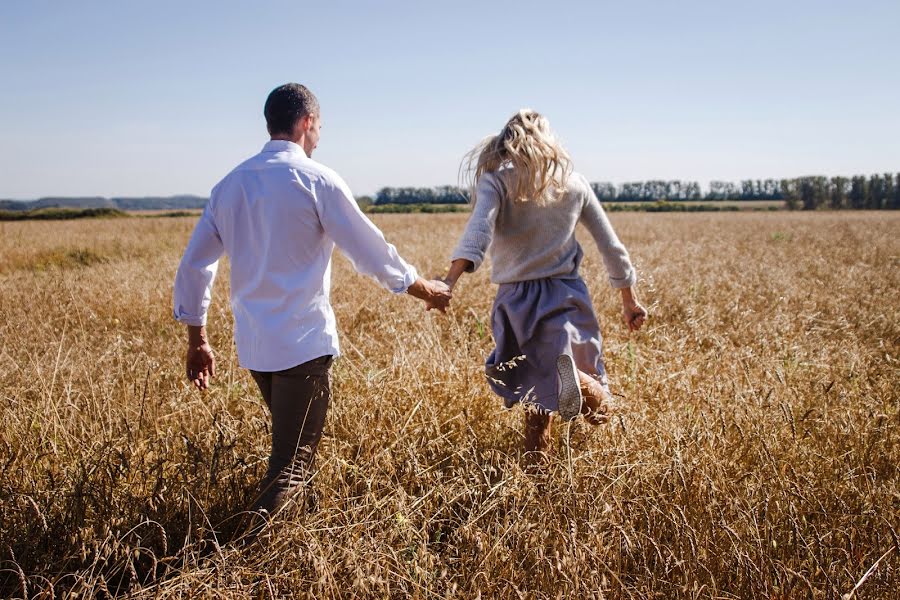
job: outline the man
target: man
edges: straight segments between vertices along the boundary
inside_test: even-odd
[[[259,154],[239,165],[213,188],[209,201],[195,228],[175,277],[174,318],[188,326],[187,376],[198,389],[206,389],[215,371],[215,361],[205,328],[212,287],[220,256],[227,252],[231,263],[231,302],[235,320],[234,336],[240,365],[250,370],[272,415],[272,445],[268,469],[253,508],[274,513],[306,482],[321,435],[330,398],[329,368],[339,350],[335,317],[329,301],[332,250],[337,244],[360,273],[367,274],[394,293],[405,292],[426,302],[426,309],[445,310],[452,295],[444,282],[422,280],[358,207],[347,185],[334,171],[310,159],[319,141],[321,116],[317,99],[305,86],[290,82],[271,91],[263,110],[271,139]]]

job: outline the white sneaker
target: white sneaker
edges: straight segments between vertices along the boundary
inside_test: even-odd
[[[564,421],[569,421],[581,414],[582,402],[582,397],[577,370],[571,356],[563,354],[557,358],[558,384],[558,408],[560,416]]]

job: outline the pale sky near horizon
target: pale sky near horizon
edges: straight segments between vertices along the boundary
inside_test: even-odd
[[[473,2],[331,2],[326,5],[297,2],[54,2],[38,0],[0,3],[0,198],[31,199],[47,195],[88,196],[203,195],[238,162],[259,151],[267,138],[261,109],[267,93],[278,84],[294,80],[308,85],[321,101],[324,127],[315,159],[337,170],[359,196],[386,186],[430,186],[456,183],[460,158],[484,136],[496,132],[516,109],[527,106],[544,112],[574,158],[575,167],[592,181],[624,182],[650,179],[731,180],[810,175],[850,175],[900,171],[900,34],[900,1],[797,1]]]

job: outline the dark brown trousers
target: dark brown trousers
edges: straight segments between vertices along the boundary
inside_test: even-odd
[[[272,443],[267,472],[260,485],[258,494],[253,506],[254,510],[266,509],[270,514],[275,512],[308,482],[316,450],[321,439],[330,398],[330,384],[329,373],[332,362],[332,355],[320,357],[286,370],[274,372],[250,371],[272,415]]]

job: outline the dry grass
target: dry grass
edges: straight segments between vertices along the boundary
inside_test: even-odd
[[[334,370],[335,399],[318,459],[317,507],[289,512],[253,546],[226,543],[265,465],[269,417],[249,377],[234,362],[225,268],[214,293],[211,329],[221,374],[206,396],[190,390],[182,377],[183,330],[170,316],[171,282],[193,218],[0,225],[0,596],[129,593],[137,597],[392,597],[835,598],[855,589],[855,598],[897,598],[900,587],[900,413],[898,407],[900,324],[900,215],[892,214],[615,214],[612,219],[644,276],[639,291],[653,313],[647,329],[628,335],[595,250],[589,248],[583,271],[602,321],[612,386],[629,400],[625,417],[604,429],[574,428],[571,472],[563,451],[541,475],[522,473],[519,411],[504,412],[483,381],[480,363],[490,348],[489,311],[493,293],[486,270],[462,282],[450,316],[425,314],[411,298],[390,296],[337,260],[333,297],[345,353]],[[466,215],[376,216],[391,240],[426,273],[440,270]]]

